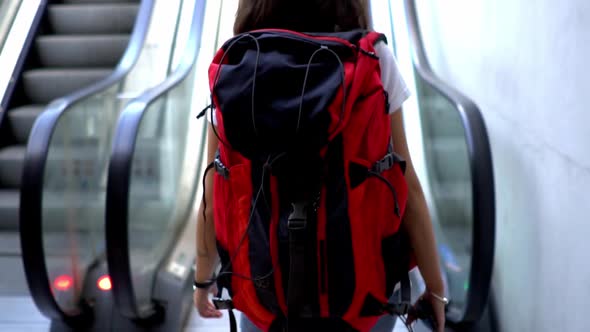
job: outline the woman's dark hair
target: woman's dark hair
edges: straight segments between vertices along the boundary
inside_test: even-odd
[[[269,28],[284,29],[302,32],[328,32],[347,31],[357,29],[368,29],[369,23],[367,0],[240,0],[234,27],[234,33],[238,34],[253,30]]]

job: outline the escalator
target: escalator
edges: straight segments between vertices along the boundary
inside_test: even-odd
[[[0,115],[0,257],[2,266],[9,272],[0,284],[0,295],[23,295],[27,293],[22,266],[20,262],[19,227],[19,209],[21,178],[29,135],[34,122],[50,102],[96,82],[109,75],[125,51],[139,6],[138,1],[71,1],[62,2],[52,1],[41,1],[36,14],[28,31],[14,31],[15,34],[26,33],[26,40],[6,91],[2,91],[2,103]],[[19,9],[16,5],[12,15],[23,14],[17,12],[29,10],[27,1],[21,1]],[[3,75],[10,75],[9,71],[7,67],[3,67]],[[3,48],[3,52],[12,52],[19,51]],[[7,34],[6,38],[13,38]]]
[[[87,330],[101,331],[114,329],[120,316],[112,309],[111,284],[106,267],[106,251],[104,235],[105,197],[107,170],[114,128],[121,110],[134,98],[165,80],[178,61],[178,49],[183,49],[192,12],[187,6],[188,0],[144,0],[135,2],[118,0],[94,1],[87,0],[49,3],[43,20],[56,19],[61,27],[45,26],[42,36],[59,31],[72,31],[67,35],[49,38],[39,45],[49,44],[51,49],[43,57],[31,52],[33,63],[39,59],[59,67],[52,69],[41,69],[41,76],[45,78],[42,85],[47,91],[33,101],[41,105],[48,103],[32,125],[28,124],[30,133],[20,163],[22,170],[20,189],[20,207],[18,211],[21,246],[15,238],[13,247],[21,249],[26,279],[20,274],[21,285],[25,279],[33,301],[39,311],[50,320],[51,329],[56,331]],[[81,73],[96,75],[94,80],[80,81]],[[57,49],[70,50],[68,54],[57,54]],[[50,83],[46,77],[61,77]],[[69,15],[76,18],[70,21],[64,18]],[[79,43],[83,47],[77,48],[72,45]],[[118,51],[118,58],[110,58]]]

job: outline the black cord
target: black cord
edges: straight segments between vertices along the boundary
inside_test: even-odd
[[[248,37],[255,41],[257,49],[256,61],[252,85],[251,111],[252,121],[253,127],[256,135],[258,135],[255,118],[255,91],[257,71],[259,62],[261,48],[258,39],[250,34],[246,33],[241,36],[232,42],[225,51],[219,62],[219,67],[217,71],[213,84],[212,93],[216,90],[217,85],[221,72],[221,68],[223,64],[223,61],[228,54],[231,49],[236,43],[244,38]],[[214,133],[217,137],[224,145],[229,146],[229,144],[225,143],[220,137],[214,125],[213,128]],[[210,109],[211,120],[213,123],[214,117],[214,107]],[[212,98],[212,106],[213,104],[213,96]]]
[[[264,167],[268,168],[269,173],[270,172],[272,168],[271,165],[273,164],[279,159],[285,156],[287,154],[284,152],[279,154],[269,162],[265,163]],[[272,210],[268,202],[269,201],[265,191],[263,187],[262,193],[263,199],[267,211],[271,212]],[[264,185],[264,177],[262,180],[262,184]]]
[[[286,153],[281,153],[271,160],[271,157],[269,156],[262,170],[262,179],[261,184],[258,189],[257,193],[252,204],[251,212],[246,229],[241,237],[238,245],[234,253],[230,259],[227,265],[222,268],[220,272],[212,281],[217,281],[220,276],[228,275],[232,275],[242,279],[249,280],[254,282],[266,279],[272,275],[277,267],[278,263],[273,266],[269,272],[264,275],[257,277],[249,277],[236,273],[232,271],[227,271],[239,253],[241,248],[242,247],[247,236],[250,228],[252,224],[252,220],[260,197],[264,190],[264,178],[265,180],[267,170],[270,170],[272,166],[277,160],[286,155]]]
[[[393,186],[384,176],[377,172],[370,170],[369,171],[369,175],[377,178],[388,186],[394,197],[394,204],[395,204],[394,208],[394,212],[398,217],[402,217],[400,215],[400,211],[398,199],[397,192]]]
[[[402,322],[406,328],[407,328],[408,332],[413,332],[413,328],[411,324],[408,323],[406,318],[402,316],[398,316],[398,317]]]
[[[204,225],[203,236],[203,242],[205,246],[207,253],[208,253],[206,238],[207,217],[206,216],[207,203],[206,196],[206,179],[208,172],[212,170],[214,168],[215,162],[216,161],[212,161],[206,168],[203,177],[202,181],[203,191],[202,197],[203,207],[202,213]]]
[[[299,132],[301,116],[302,115],[303,101],[308,78],[309,73],[311,65],[313,59],[319,52],[323,51],[327,51],[334,55],[338,61],[341,71],[341,83],[343,95],[342,108],[338,124],[335,130],[339,128],[343,118],[346,107],[346,94],[345,75],[345,71],[344,66],[340,58],[337,53],[328,47],[323,44],[320,48],[315,51],[312,54],[308,62],[304,79],[300,101],[299,111],[296,130],[296,134]],[[328,135],[331,136],[332,134]]]

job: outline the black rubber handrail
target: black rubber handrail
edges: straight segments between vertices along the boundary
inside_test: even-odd
[[[8,108],[16,87],[21,77],[21,75],[24,70],[27,58],[36,37],[47,8],[48,0],[42,0],[39,4],[36,13],[26,37],[19,57],[11,74],[11,78],[2,98],[0,102],[0,129],[3,125],[3,122],[7,115]],[[19,5],[19,10],[23,9]],[[5,138],[0,135],[0,139]]]
[[[149,107],[160,98],[165,97],[169,91],[183,82],[189,75],[195,64],[201,40],[205,8],[205,1],[197,0],[192,19],[188,43],[178,67],[165,81],[153,88],[148,90],[128,104],[120,115],[114,135],[111,157],[109,163],[107,184],[106,223],[107,262],[112,283],[112,293],[119,311],[123,315],[133,320],[150,320],[161,313],[161,308],[155,303],[149,306],[138,306],[135,295],[135,287],[133,283],[130,259],[129,234],[129,200],[132,163],[141,122]]]
[[[52,137],[62,116],[71,110],[73,106],[121,82],[134,66],[138,59],[145,41],[154,6],[155,0],[142,0],[136,18],[134,28],[127,49],[112,74],[95,84],[52,102],[35,122],[29,137],[23,170],[20,198],[20,233],[23,261],[27,282],[33,299],[40,312],[51,319],[63,320],[73,324],[83,323],[91,313],[83,302],[80,306],[77,310],[67,312],[61,309],[54,297],[48,274],[43,242],[42,200],[45,168]]]
[[[415,0],[405,0],[405,6],[411,45],[414,66],[420,78],[450,102],[459,113],[464,127],[470,166],[472,185],[472,202],[473,216],[471,269],[469,279],[469,290],[467,296],[467,303],[463,316],[459,319],[448,317],[450,323],[459,324],[471,324],[477,322],[481,317],[487,303],[493,266],[495,239],[495,195],[492,159],[490,146],[486,128],[481,112],[474,102],[438,77],[433,71],[426,56],[418,19]]]

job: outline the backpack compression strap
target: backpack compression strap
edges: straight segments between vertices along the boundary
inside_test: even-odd
[[[391,315],[398,316],[402,316],[407,315],[411,307],[411,287],[409,279],[409,273],[404,273],[400,281],[400,299],[399,303],[388,303],[384,306],[383,310]]]
[[[304,202],[292,203],[293,211],[288,219],[289,245],[289,254],[290,258],[289,271],[287,302],[288,311],[287,316],[287,321],[288,325],[292,320],[303,317],[306,313],[304,311],[306,302],[305,297],[306,295],[305,288],[305,248],[307,228],[307,224],[310,204]]]
[[[233,301],[230,299],[222,299],[222,294],[223,288],[219,286],[217,297],[213,298],[212,301],[214,305],[217,310],[227,310],[229,314],[230,328],[230,332],[238,332],[236,318],[233,310],[234,308]]]

